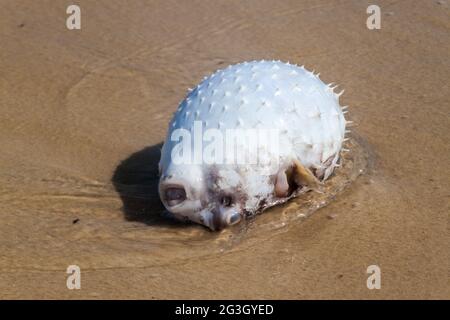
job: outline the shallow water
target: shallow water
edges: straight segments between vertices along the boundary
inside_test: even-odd
[[[446,1],[382,2],[382,30],[369,31],[365,26],[367,4],[363,1],[218,1],[210,2],[79,1],[82,11],[82,30],[70,31],[65,28],[65,4],[59,1],[21,2],[1,1],[0,22],[0,140],[2,147],[0,161],[0,297],[5,298],[119,298],[449,298],[448,269],[449,126],[449,5]],[[328,181],[324,195],[310,192],[282,206],[270,209],[254,219],[216,234],[200,226],[180,224],[164,217],[163,209],[156,192],[159,150],[168,122],[188,87],[192,87],[204,76],[228,64],[262,58],[289,61],[320,72],[323,81],[340,83],[346,92],[341,99],[350,106],[349,118],[357,124],[341,169]],[[75,291],[66,289],[66,267],[72,263],[82,267],[82,290]],[[375,263],[382,269],[382,290],[368,290],[366,268]]]
[[[281,232],[287,232],[289,225],[299,223],[311,214],[331,201],[359,176],[367,171],[370,160],[369,151],[359,136],[355,136],[344,145],[350,150],[342,155],[342,165],[327,182],[322,193],[308,192],[284,205],[269,209],[255,218],[220,232],[212,232],[203,226],[181,223],[169,218],[159,200],[157,188],[158,177],[155,171],[158,163],[160,144],[146,148],[121,162],[115,171],[110,181],[101,181],[72,176],[62,170],[49,172],[49,177],[31,181],[22,176],[23,182],[16,178],[15,183],[20,185],[19,189],[4,189],[0,200],[14,207],[18,214],[13,219],[18,219],[32,208],[34,214],[40,221],[29,220],[32,234],[19,232],[17,222],[7,230],[11,235],[11,244],[3,250],[3,268],[7,270],[59,270],[61,263],[71,256],[83,261],[84,268],[94,269],[99,268],[153,267],[162,265],[183,263],[187,259],[196,259],[233,250],[244,250]],[[43,238],[38,242],[43,248],[30,257],[28,238],[35,236],[40,233]],[[129,255],[139,255],[139,260],[122,259],[124,247]],[[61,242],[56,239],[64,239],[64,249],[62,253]],[[29,230],[23,221],[20,227]]]

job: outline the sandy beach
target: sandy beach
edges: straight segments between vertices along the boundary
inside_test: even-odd
[[[0,0],[0,245],[0,299],[102,299],[123,298],[152,299],[450,299],[449,273],[450,119],[450,0],[375,1],[381,7],[381,30],[368,30],[366,9],[373,1],[358,0],[208,1],[76,1],[81,9],[81,30],[68,30],[66,25],[68,1]],[[355,123],[345,166],[330,180],[326,195],[309,195],[269,210],[245,225],[214,233],[203,227],[178,223],[165,218],[157,192],[159,151],[172,115],[187,89],[196,85],[203,77],[230,64],[259,59],[290,61],[320,73],[322,81],[338,83],[345,92],[341,99],[349,108],[348,118]],[[66,285],[68,265],[78,265],[81,270],[81,290],[69,290]],[[369,265],[379,265],[381,272],[381,290],[369,290],[366,285]]]

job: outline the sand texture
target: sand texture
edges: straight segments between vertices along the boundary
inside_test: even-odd
[[[351,299],[413,299],[450,298],[449,274],[450,50],[450,1],[413,0],[403,1],[377,1],[382,10],[381,30],[369,30],[366,25],[368,1],[355,0],[281,1],[118,1],[76,1],[81,8],[82,30],[66,29],[66,1],[0,1],[0,269],[0,298],[140,298],[156,299],[235,298],[302,299],[326,298]],[[157,193],[157,165],[168,122],[187,89],[196,85],[203,77],[230,64],[257,59],[281,59],[317,71],[325,82],[335,82],[346,90],[341,101],[349,107],[348,119],[355,121],[344,164],[328,183],[325,195],[308,194],[262,214],[254,220],[216,234],[200,226],[186,225],[166,220]],[[81,290],[66,289],[66,267],[75,264],[81,267]],[[381,290],[369,290],[366,285],[368,265],[379,265],[382,276]]]

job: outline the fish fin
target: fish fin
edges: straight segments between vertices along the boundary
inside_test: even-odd
[[[293,164],[286,168],[282,168],[276,175],[274,190],[276,197],[282,198],[290,196],[294,191],[300,187],[308,187],[309,189],[321,192],[322,183],[319,180],[310,170],[302,165],[298,160],[294,160]]]
[[[313,190],[321,192],[322,187],[323,185],[321,181],[307,168],[301,164],[299,160],[294,160],[293,173],[295,183],[300,186],[306,186],[312,189]]]

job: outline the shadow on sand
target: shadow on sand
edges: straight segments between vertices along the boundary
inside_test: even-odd
[[[145,148],[133,154],[119,164],[114,173],[111,180],[115,189],[119,194],[123,203],[123,210],[126,220],[139,222],[154,226],[162,226],[166,227],[175,226],[179,227],[186,225],[164,216],[165,209],[160,201],[158,191],[158,165],[162,143]]]

